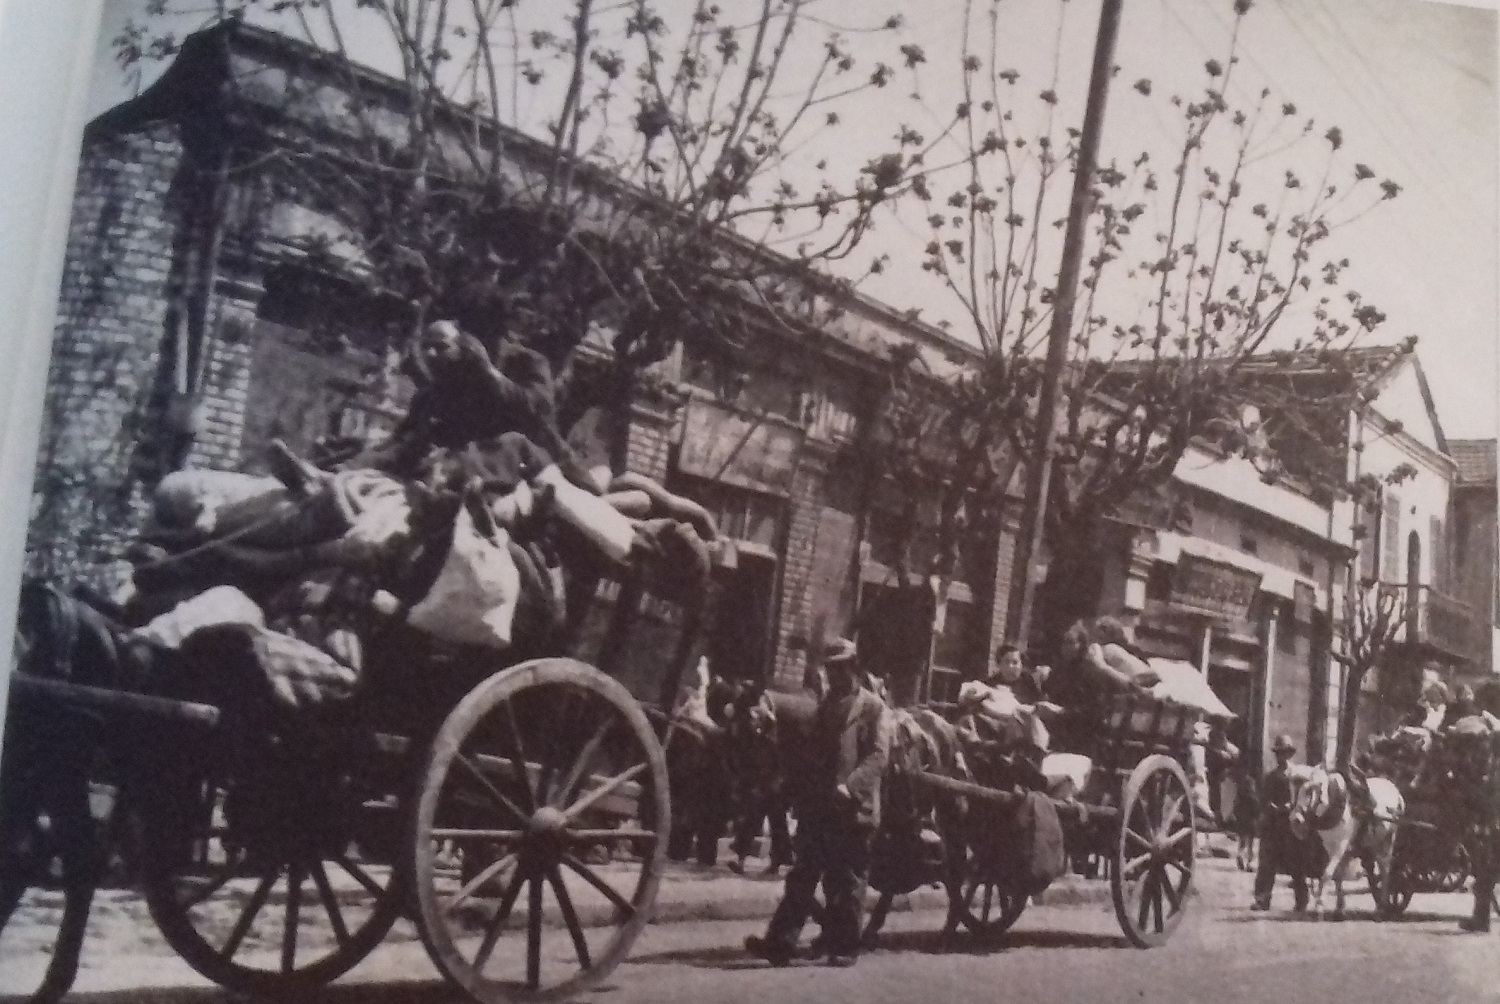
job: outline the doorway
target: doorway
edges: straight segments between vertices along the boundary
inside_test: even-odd
[[[770,612],[775,580],[776,562],[772,557],[740,550],[736,567],[716,569],[715,576],[719,592],[715,622],[708,648],[711,671],[728,680],[743,680],[759,683],[768,682],[771,677],[767,656],[771,635]]]

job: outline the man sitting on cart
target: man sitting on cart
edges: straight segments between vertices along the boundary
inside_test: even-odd
[[[888,764],[893,729],[890,711],[878,697],[861,687],[855,643],[841,639],[824,662],[828,688],[818,705],[812,725],[808,784],[796,808],[795,861],[785,880],[785,891],[764,936],[746,938],[747,951],[778,966],[786,965],[795,954],[801,931],[811,913],[818,884],[822,883],[825,905],[823,932],[831,966],[853,966],[859,949],[860,923],[873,839],[879,824],[882,779]]]

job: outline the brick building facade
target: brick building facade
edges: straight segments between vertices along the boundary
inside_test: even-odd
[[[46,405],[28,553],[29,571],[113,591],[129,574],[125,555],[157,479],[182,465],[257,471],[267,444],[276,437],[303,451],[328,433],[370,433],[398,417],[406,391],[385,338],[360,327],[361,316],[333,317],[300,288],[291,239],[320,225],[315,210],[276,186],[250,160],[236,161],[236,121],[271,113],[259,91],[234,91],[227,82],[288,78],[298,71],[297,44],[249,25],[233,25],[189,40],[168,72],[147,92],[93,121],[86,131]],[[740,659],[739,673],[798,687],[820,637],[850,629],[853,581],[880,583],[880,566],[864,561],[858,483],[843,459],[864,388],[894,345],[914,345],[934,373],[959,365],[973,350],[876,302],[853,296],[835,329],[810,332],[769,354],[795,360],[742,400],[713,393],[680,359],[669,360],[633,401],[623,441],[625,466],[673,485],[717,511],[736,552],[720,583],[743,602],[723,648],[725,660]],[[1011,538],[1002,532],[982,542],[984,580],[957,584],[949,595],[968,610],[929,651],[941,652],[947,678],[978,671],[1001,632],[1008,598]],[[744,430],[749,452],[723,445]]]

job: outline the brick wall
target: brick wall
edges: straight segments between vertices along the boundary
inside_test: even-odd
[[[202,420],[187,458],[188,466],[228,470],[244,467],[243,443],[248,410],[254,406],[251,378],[255,355],[254,347],[256,289],[220,283],[216,295],[212,333],[206,349],[208,356],[200,406]]]
[[[1005,638],[1008,626],[1008,616],[1012,589],[1017,527],[1007,520],[1000,530],[995,561],[995,572],[991,588],[991,617],[986,659]]]
[[[811,587],[813,556],[819,522],[825,502],[826,465],[820,458],[804,456],[795,476],[788,505],[787,543],[782,569],[780,614],[777,626],[773,685],[779,689],[797,689],[802,686],[807,662],[807,640],[811,632],[811,613],[814,600]]]
[[[104,588],[113,584],[102,570],[131,535],[144,508],[144,487],[162,473],[159,445],[150,434],[165,404],[160,394],[163,345],[175,253],[182,217],[179,194],[173,186],[184,151],[174,126],[160,125],[133,134],[90,136],[82,152],[47,389],[27,562],[29,571],[69,581],[86,580]]]

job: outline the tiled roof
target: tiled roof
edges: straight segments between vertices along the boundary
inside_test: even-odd
[[[1497,477],[1497,444],[1495,439],[1482,440],[1449,440],[1449,453],[1456,465],[1459,484],[1495,484]]]

